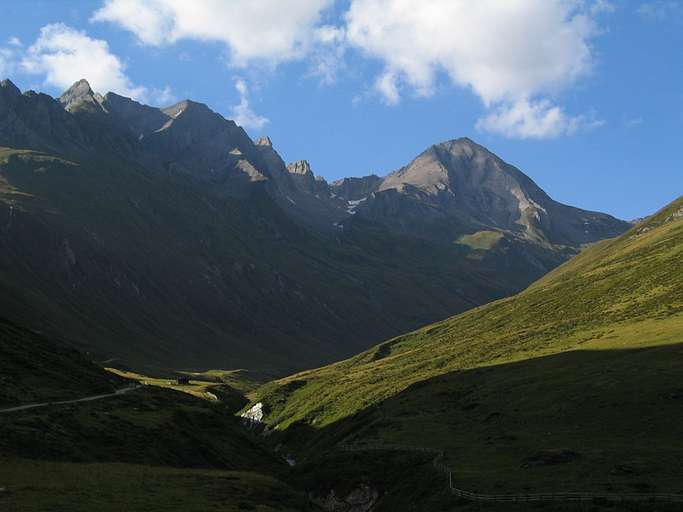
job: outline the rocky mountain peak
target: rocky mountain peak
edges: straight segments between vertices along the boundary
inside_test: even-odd
[[[142,104],[130,98],[122,96],[108,91],[101,100],[101,104],[106,111],[117,119],[121,124],[129,129],[138,140],[142,140],[147,135],[161,128],[169,121],[169,116],[159,109]]]
[[[171,106],[159,109],[170,118],[175,118],[183,114],[192,114],[199,115],[203,114],[218,115],[205,104],[186,99],[179,102]]]
[[[273,145],[271,139],[267,136],[261,136],[255,143],[255,145],[260,146],[272,147]]]
[[[293,162],[287,165],[287,169],[289,173],[293,174],[302,175],[313,175],[309,162],[306,160],[298,160],[300,161]]]
[[[21,95],[21,91],[19,89],[11,80],[5,79],[0,82],[0,90],[2,95],[5,96],[16,97]]]
[[[67,111],[72,112],[76,110],[84,109],[94,111],[102,111],[101,102],[102,98],[100,95],[96,95],[91,88],[87,80],[82,79],[76,82],[59,97],[59,101]]]

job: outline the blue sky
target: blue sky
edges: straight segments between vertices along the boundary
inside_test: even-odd
[[[22,89],[30,88],[56,94],[77,78],[86,77],[100,93],[110,89],[152,104],[167,104],[188,97],[205,103],[228,118],[237,118],[254,138],[267,133],[285,160],[309,159],[315,172],[329,179],[373,173],[385,174],[407,163],[432,143],[468,135],[529,175],[554,198],[576,206],[604,211],[626,219],[647,215],[683,193],[683,0],[478,0],[477,4],[463,0],[287,0],[212,0],[4,1],[0,30],[0,74],[9,77]]]

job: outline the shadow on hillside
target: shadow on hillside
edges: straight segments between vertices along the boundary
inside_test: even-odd
[[[477,369],[457,371],[416,383],[385,401],[321,429],[298,423],[286,430],[278,441],[301,457],[300,477],[310,486],[324,475],[327,479],[362,482],[373,481],[391,487],[390,476],[396,473],[393,461],[409,458],[429,472],[432,455],[406,452],[341,453],[339,447],[349,445],[424,447],[445,450],[447,462],[461,486],[471,491],[504,493],[590,491],[597,492],[683,492],[681,481],[683,474],[683,381],[683,343],[655,347],[620,350],[580,350]],[[431,478],[445,488],[445,481],[431,470]]]

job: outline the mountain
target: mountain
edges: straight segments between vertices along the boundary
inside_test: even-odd
[[[683,424],[683,391],[679,377],[683,367],[683,277],[679,269],[683,256],[683,196],[620,237],[594,245],[515,296],[497,301],[385,342],[346,361],[294,375],[263,386],[253,401],[262,403],[266,423],[280,433],[272,442],[283,442],[313,473],[341,455],[343,446],[389,445],[446,451],[443,462],[452,469],[456,488],[498,494],[561,492],[677,492],[680,488]],[[362,474],[365,481],[382,482],[381,467],[375,474]],[[343,473],[327,474],[333,483]]]
[[[334,186],[335,193],[350,202],[356,218],[370,219],[388,226],[394,230],[447,243],[454,241],[476,248],[512,252],[522,260],[531,260],[547,272],[565,258],[561,249],[573,250],[601,239],[617,236],[630,226],[608,215],[574,208],[554,201],[530,179],[520,171],[468,138],[462,138],[431,146],[406,166],[381,179],[375,176],[337,182]]]
[[[347,179],[331,184],[316,176],[306,160],[286,165],[267,137],[253,142],[243,129],[200,103],[186,100],[166,108],[153,108],[113,93],[98,94],[82,79],[57,99],[31,91],[23,93],[6,79],[0,87],[0,307],[8,319],[60,338],[104,361],[115,357],[118,365],[160,371],[171,369],[246,368],[277,376],[347,357],[383,339],[516,292],[579,251],[581,246],[624,231],[629,225],[605,215],[577,210],[554,202],[520,172],[465,138],[435,146],[405,169],[384,178]],[[445,168],[437,180],[429,165]]]

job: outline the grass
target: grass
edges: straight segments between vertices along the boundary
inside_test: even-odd
[[[20,459],[0,459],[0,487],[5,488],[0,494],[0,508],[6,512],[35,512],[58,511],[81,512],[118,512],[122,510],[161,512],[176,510],[187,512],[204,512],[208,510],[226,512],[259,511],[287,511],[296,512],[310,510],[306,497],[275,478],[251,472],[166,468],[127,464],[83,464],[33,461]]]
[[[682,389],[677,376],[683,371],[683,286],[679,263],[683,260],[683,219],[672,214],[683,209],[683,198],[618,239],[597,244],[513,298],[501,300],[381,344],[349,360],[264,385],[255,396],[266,404],[267,420],[305,459],[315,449],[328,449],[340,442],[385,442],[447,449],[447,462],[452,465],[463,488],[491,492],[532,492],[597,490],[683,492],[680,483],[682,454],[677,441],[683,434]],[[566,451],[578,454],[570,462],[553,464],[551,454]]]
[[[205,372],[178,372],[178,376],[192,376],[197,377],[182,384],[178,383],[178,378],[153,377],[130,371],[113,368],[106,368],[107,371],[121,378],[138,382],[144,385],[181,392],[203,400],[220,401],[221,405],[232,411],[238,411],[249,401],[244,394],[258,386],[251,372],[240,370],[229,371],[213,370]]]
[[[168,380],[154,379],[127,372],[107,372],[64,343],[0,320],[0,403],[8,405],[76,398],[110,391],[126,384],[131,378],[148,381],[148,385],[129,393],[91,402],[51,405],[29,410],[0,414],[0,511],[167,510],[200,511],[284,510],[301,511],[310,509],[306,497],[281,481],[287,470],[287,464],[259,438],[249,433],[234,414],[246,401],[241,394],[223,382],[193,379],[188,386],[170,385]],[[240,372],[221,374],[227,380],[240,378]],[[202,400],[209,390],[220,400]]]
[[[0,415],[0,454],[13,457],[70,462],[114,462],[182,467],[246,470],[276,474],[286,469],[286,464],[257,438],[250,435],[234,414],[234,409],[221,402],[212,402],[198,399],[185,393],[148,386],[127,394],[98,401],[69,405],[59,405]]]
[[[65,400],[103,393],[112,392],[115,388],[124,386],[124,380],[105,372],[90,361],[78,351],[56,340],[48,338],[36,332],[26,329],[0,318],[0,408],[39,402]]]
[[[178,384],[177,379],[158,378],[146,376],[135,372],[116,369],[117,368],[106,368],[106,370],[116,375],[126,379],[137,381],[144,385],[157,387],[182,392],[206,400],[213,400],[214,394],[211,389],[218,388],[220,384],[203,380],[191,380],[186,384]]]
[[[488,250],[494,247],[503,236],[500,232],[484,230],[471,234],[461,236],[457,241],[457,243],[467,246],[475,250]]]
[[[228,370],[218,370],[214,369],[201,372],[179,372],[186,375],[192,376],[201,381],[218,382],[228,385],[247,396],[252,392],[265,383],[273,379],[268,376],[244,369]]]

